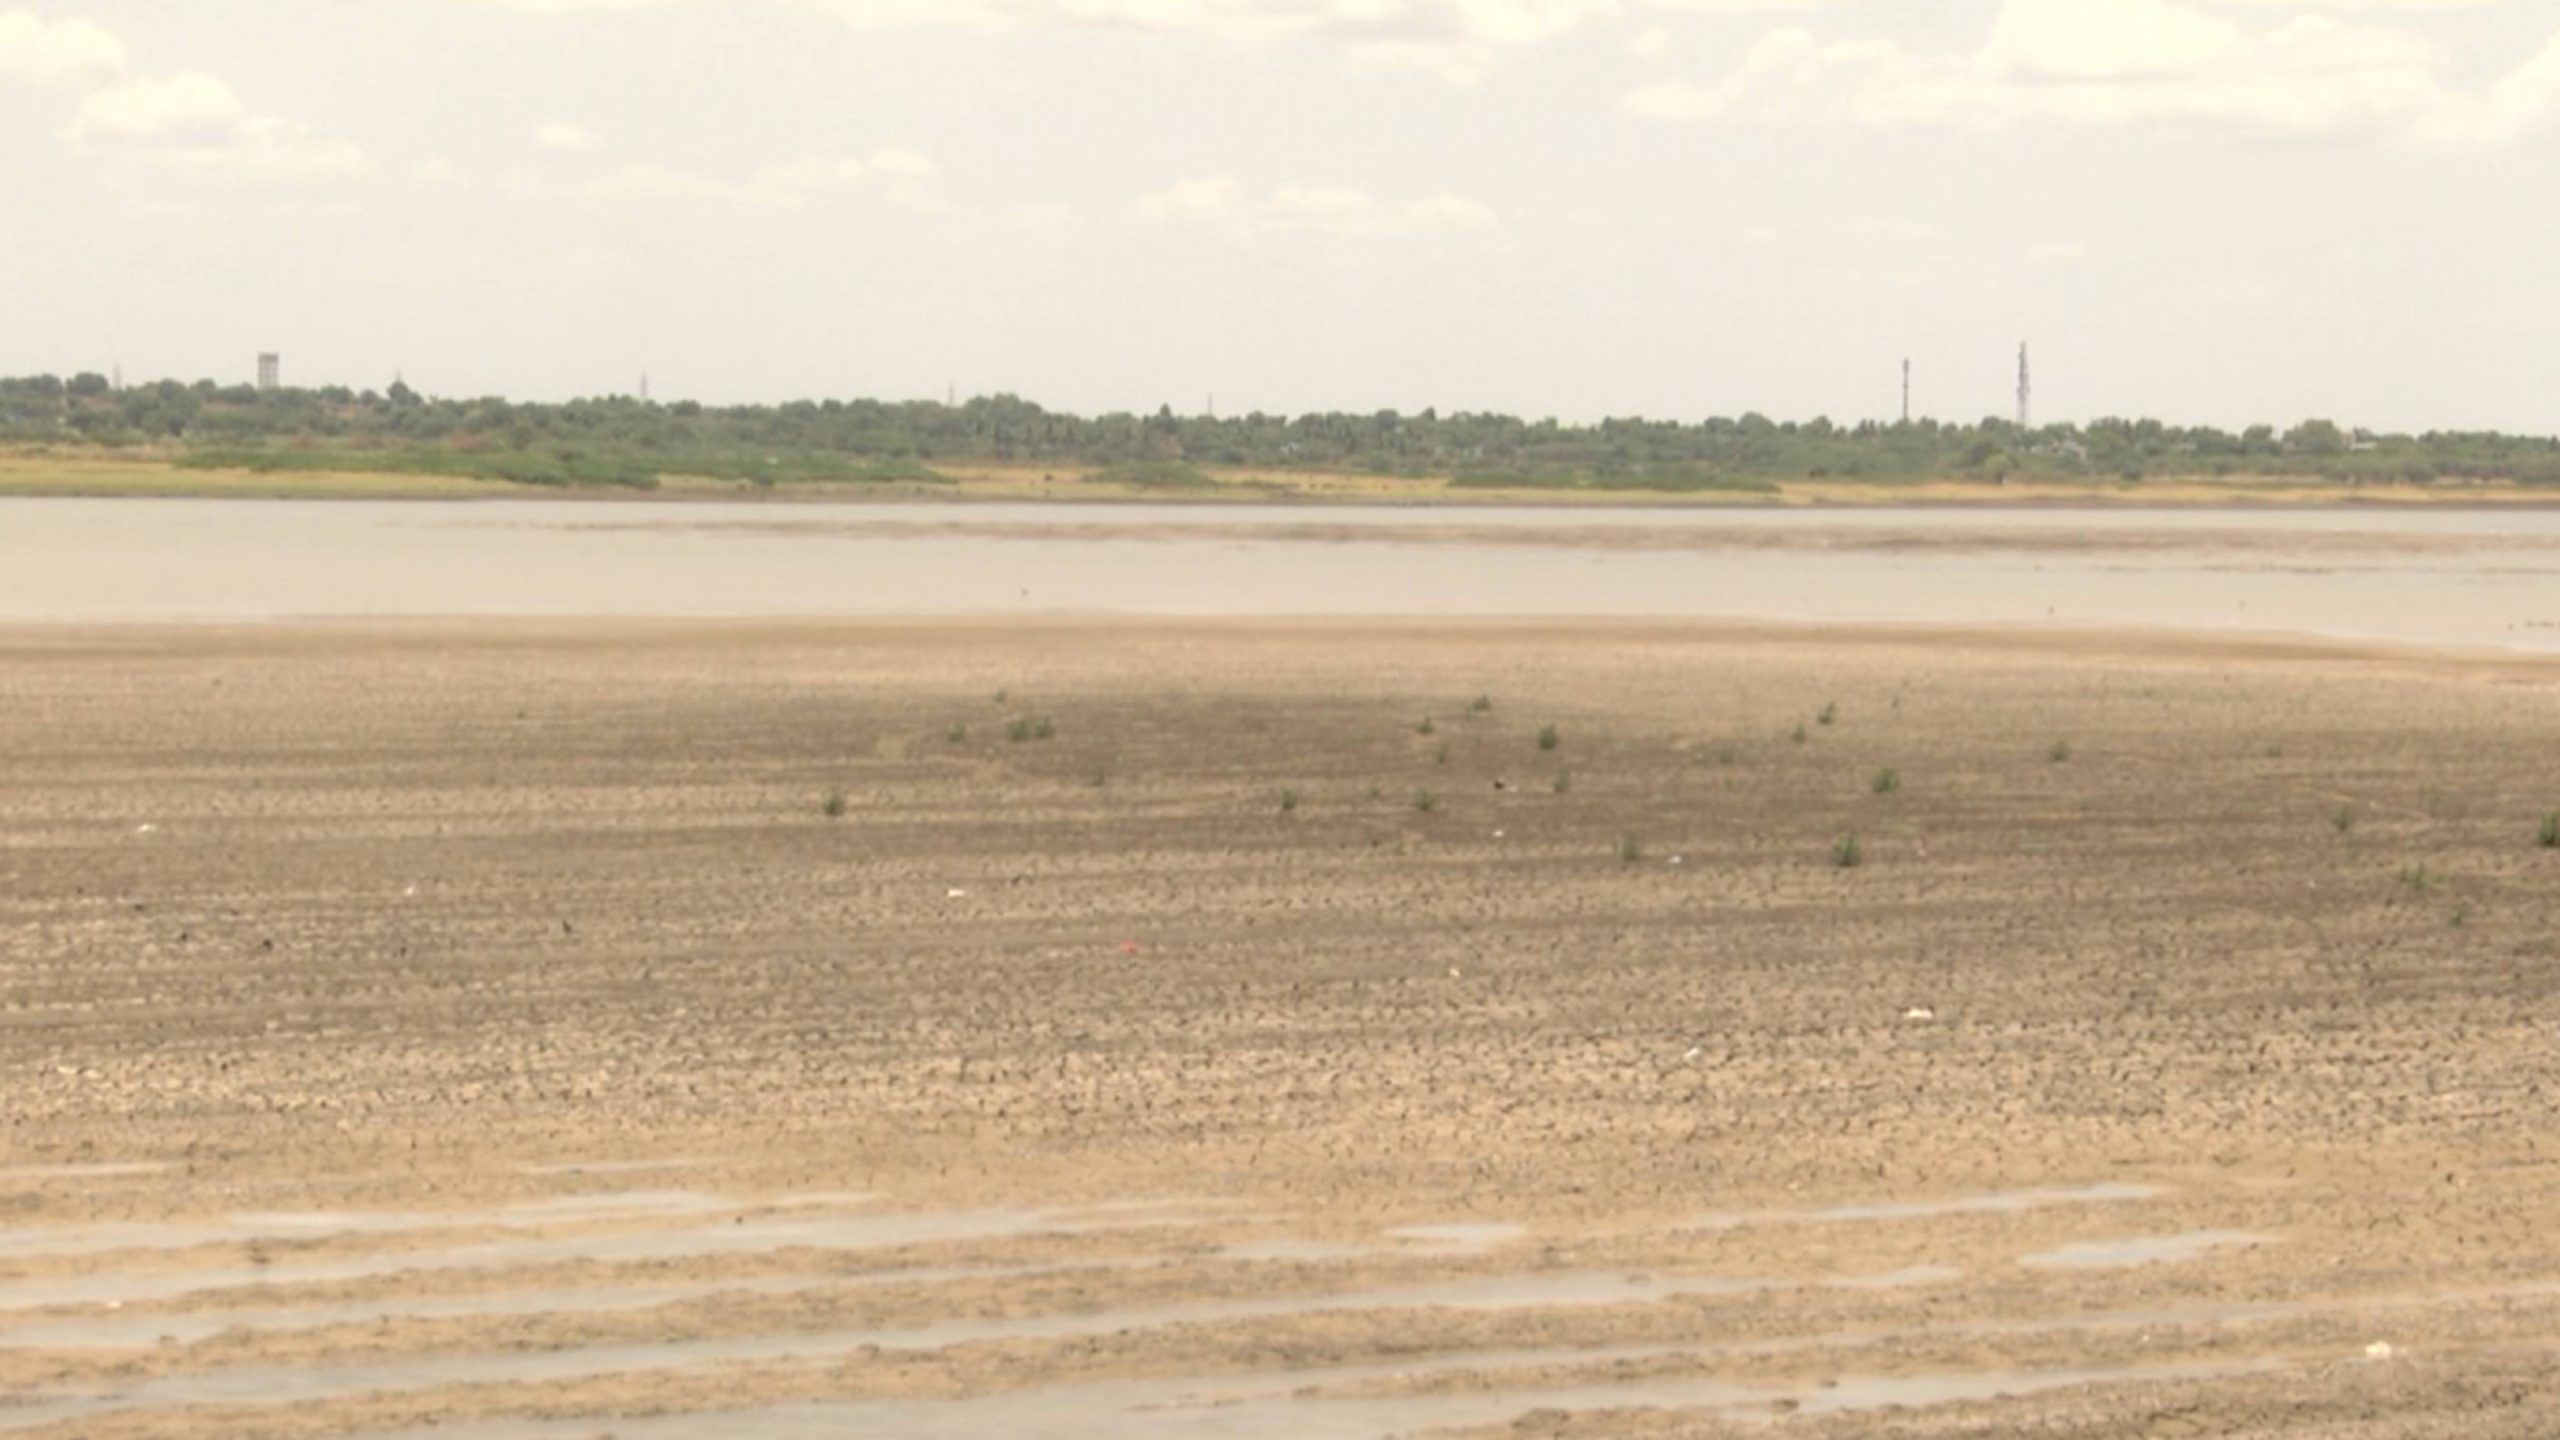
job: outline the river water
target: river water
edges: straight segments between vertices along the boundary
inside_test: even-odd
[[[2203,511],[1941,508],[1752,510],[1103,505],[547,501],[439,502],[110,498],[0,500],[0,622],[149,621],[408,616],[843,617],[1052,615],[1715,618],[2270,632],[2560,652],[2560,510],[2313,508]]]

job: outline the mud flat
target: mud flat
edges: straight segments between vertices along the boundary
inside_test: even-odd
[[[2560,798],[2560,660],[2192,636],[1602,621],[372,621],[237,626],[29,625],[0,636],[0,1437],[1149,1436],[2548,1436],[2560,1429],[2560,854],[2535,840]]]

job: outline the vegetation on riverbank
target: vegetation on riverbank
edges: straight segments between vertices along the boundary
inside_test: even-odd
[[[2560,438],[2478,433],[2377,434],[2317,420],[2231,432],[2135,419],[2021,428],[2005,420],[1897,424],[1773,421],[1757,415],[1687,421],[1612,419],[1584,425],[1465,413],[1202,416],[1061,414],[1008,395],[957,403],[826,400],[725,407],[611,397],[548,404],[426,397],[396,382],[387,393],[156,382],[117,389],[97,375],[0,379],[0,443],[64,458],[150,459],[191,470],[273,476],[405,475],[540,486],[648,489],[680,480],[752,487],[949,487],[969,475],[998,476],[1024,488],[1068,483],[1105,494],[1333,494],[1367,483],[1409,494],[1770,497],[1838,486],[2019,486],[2098,490],[2200,483],[2330,488],[2481,486],[2560,492]]]

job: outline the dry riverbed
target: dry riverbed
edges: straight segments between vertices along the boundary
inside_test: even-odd
[[[0,1437],[1225,1437],[1867,1435],[2541,1437],[2560,1431],[2560,858],[2535,832],[2560,801],[2560,660],[2430,657],[2299,643],[1609,624],[416,622],[216,628],[23,627],[0,640]]]

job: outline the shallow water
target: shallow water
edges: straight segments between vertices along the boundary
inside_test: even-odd
[[[151,1377],[105,1393],[50,1398],[0,1413],[0,1430],[150,1407],[256,1401],[311,1401],[381,1391],[482,1383],[555,1381],[713,1365],[834,1357],[861,1350],[922,1351],[983,1342],[1068,1339],[1182,1325],[1226,1323],[1326,1313],[1441,1309],[1483,1311],[1653,1303],[1684,1296],[1736,1295],[1773,1287],[1767,1283],[1710,1277],[1667,1278],[1585,1270],[1503,1275],[1372,1290],[1199,1301],[1136,1309],[946,1321],[922,1326],[761,1335],[427,1357],[334,1367],[252,1367]],[[1926,1283],[1936,1275],[1873,1277],[1873,1283]]]
[[[1673,1352],[1530,1352],[1525,1354],[1465,1356],[1404,1367],[1348,1367],[1209,1382],[1124,1382],[1064,1387],[961,1400],[833,1402],[613,1422],[612,1433],[627,1440],[976,1440],[989,1436],[1037,1434],[1049,1440],[1371,1440],[1442,1427],[1493,1425],[1537,1409],[1579,1410],[1641,1406],[1703,1409],[1735,1421],[1774,1416],[1782,1404],[1805,1416],[2022,1396],[2075,1386],[2219,1378],[2260,1369],[2244,1364],[2105,1370],[1999,1371],[1899,1376],[1845,1376],[1823,1384],[1754,1385],[1709,1378],[1656,1379],[1604,1384],[1477,1389],[1419,1394],[1305,1395],[1310,1388],[1523,1364],[1595,1362]],[[595,1427],[588,1421],[449,1427],[414,1434],[456,1440],[572,1435]]]
[[[422,1271],[490,1270],[579,1261],[626,1263],[774,1253],[787,1250],[868,1251],[934,1243],[1005,1239],[1044,1234],[1074,1234],[1190,1222],[1185,1217],[1105,1219],[1090,1211],[990,1210],[955,1212],[742,1215],[719,1223],[630,1232],[531,1237],[406,1250],[396,1249],[327,1260],[158,1271],[110,1271],[0,1280],[0,1311],[80,1304],[122,1304],[167,1300],[210,1291],[366,1280]],[[19,1232],[23,1254],[74,1254],[128,1248],[94,1232],[111,1227],[81,1227],[77,1230]],[[396,1233],[407,1226],[387,1223],[312,1234]],[[134,1227],[155,1239],[174,1240],[159,1227]],[[60,1232],[64,1239],[58,1248],[44,1248],[43,1237]],[[273,1228],[250,1231],[251,1238],[279,1239]],[[590,1209],[581,1218],[602,1218]],[[370,1217],[406,1221],[416,1217]]]
[[[2045,1188],[1980,1194],[1919,1201],[1865,1202],[1807,1210],[1768,1210],[1711,1214],[1689,1222],[1690,1228],[1713,1230],[1731,1229],[1749,1225],[1868,1223],[1979,1214],[2012,1214],[2061,1205],[2126,1203],[2155,1198],[2166,1192],[2151,1185],[2107,1183],[2075,1188]]]
[[[2118,1268],[2157,1263],[2171,1263],[2201,1258],[2217,1250],[2273,1243],[2271,1237],[2240,1231],[2202,1230],[2163,1236],[2135,1237],[2068,1244],[2052,1250],[2024,1256],[2020,1263],[2033,1267],[2068,1269]]]
[[[2206,512],[1955,509],[1768,510],[1117,506],[192,500],[0,500],[0,620],[71,621],[339,616],[992,616],[1099,613],[1175,616],[1642,616],[2268,631],[2560,651],[2560,511],[2298,509]]]

